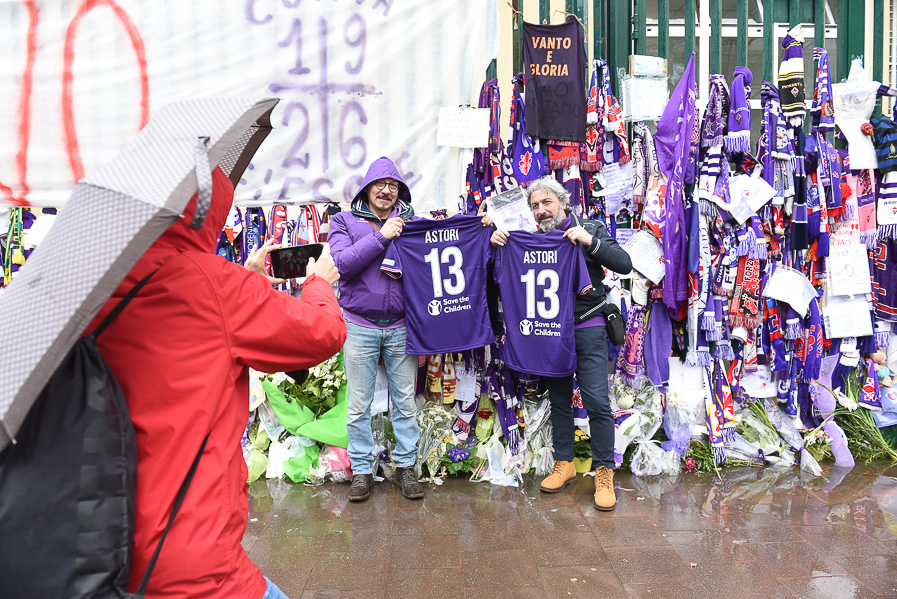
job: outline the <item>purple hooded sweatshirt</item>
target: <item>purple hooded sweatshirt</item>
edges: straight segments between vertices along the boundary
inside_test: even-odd
[[[399,216],[407,221],[413,217],[410,191],[394,163],[384,156],[373,161],[352,202],[350,211],[337,214],[330,221],[328,240],[333,258],[340,275],[339,285],[340,291],[339,305],[348,313],[347,320],[358,321],[353,316],[377,320],[393,320],[403,318],[405,314],[404,300],[401,283],[384,274],[379,268],[389,243],[379,229],[387,219],[380,219],[369,209],[365,189],[373,181],[385,178],[391,178],[399,182],[398,198],[391,216]]]

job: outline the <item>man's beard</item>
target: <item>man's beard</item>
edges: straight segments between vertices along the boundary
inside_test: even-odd
[[[542,232],[545,233],[558,228],[562,223],[564,219],[564,211],[560,209],[554,216],[554,217],[548,220],[544,220],[539,223],[539,227]]]

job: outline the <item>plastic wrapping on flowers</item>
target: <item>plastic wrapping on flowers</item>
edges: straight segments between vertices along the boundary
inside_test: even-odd
[[[445,451],[445,446],[450,443],[458,443],[451,430],[455,415],[440,404],[434,403],[429,403],[418,413],[418,422],[420,433],[416,465],[416,471],[419,478],[423,476],[423,466],[426,465],[430,480],[439,474],[440,460]]]
[[[352,475],[345,449],[347,444],[346,429],[346,383],[341,353],[311,369],[307,380],[300,384],[283,373],[266,374],[251,371],[251,404],[254,408],[249,415],[249,423],[243,437],[243,452],[248,471],[248,483],[260,478],[277,479],[285,477],[294,482],[318,484],[329,478],[346,481]]]

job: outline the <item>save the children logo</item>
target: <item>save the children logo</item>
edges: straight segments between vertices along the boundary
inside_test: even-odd
[[[521,332],[524,336],[528,336],[532,333],[533,327],[533,323],[529,320],[525,320],[520,321],[519,327]]]
[[[434,316],[438,316],[441,312],[442,308],[442,303],[438,300],[435,299],[428,303],[428,311],[430,315]]]

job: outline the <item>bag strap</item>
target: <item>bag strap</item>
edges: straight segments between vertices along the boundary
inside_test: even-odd
[[[142,597],[147,589],[151,575],[156,563],[167,535],[173,523],[173,521],[180,507],[197,468],[210,434],[207,434],[200,447],[188,473],[185,478],[179,490],[173,505],[171,514],[153,555],[148,565],[143,578],[136,592],[137,596]]]
[[[134,286],[116,305],[113,309],[96,328],[93,332],[94,337],[99,336],[105,329],[121,312],[130,301],[150,279],[158,270],[158,269],[148,275]]]

